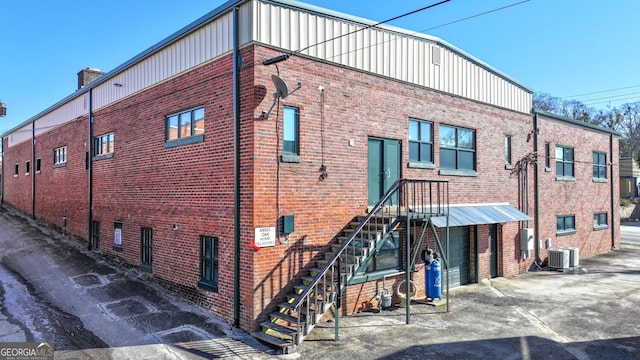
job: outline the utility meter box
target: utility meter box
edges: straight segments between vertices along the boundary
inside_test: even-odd
[[[520,230],[521,250],[524,251],[530,251],[534,249],[534,229],[532,228],[524,228]]]

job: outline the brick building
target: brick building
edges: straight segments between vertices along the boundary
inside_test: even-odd
[[[532,112],[531,89],[441,39],[375,23],[294,1],[230,1],[104,75],[93,76],[74,93],[3,135],[3,202],[79,237],[92,249],[148,272],[150,277],[244,329],[296,341],[302,339],[273,324],[287,325],[297,334],[310,329],[316,316],[324,312],[335,293],[334,281],[349,281],[342,297],[342,313],[354,313],[387,287],[394,295],[400,283],[408,279],[417,285],[416,296],[425,296],[422,251],[430,247],[445,257],[451,287],[499,276],[511,276],[545,264],[549,247],[575,247],[586,257],[619,247],[617,168],[610,162],[618,152],[618,133],[542,112]],[[349,270],[346,276],[331,275],[336,269]]]

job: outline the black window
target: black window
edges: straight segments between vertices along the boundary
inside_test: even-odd
[[[412,162],[433,163],[433,122],[414,119],[409,119],[409,161]]]
[[[210,236],[201,236],[200,240],[201,246],[201,274],[198,286],[202,288],[217,292],[218,290],[218,238]]]
[[[439,129],[440,151],[440,167],[444,169],[451,169],[472,171],[476,171],[476,153],[475,130],[444,125],[440,125]]]
[[[114,133],[109,133],[96,137],[94,140],[94,156],[98,156],[102,155],[113,154],[114,152]]]
[[[36,173],[40,173],[41,171],[41,159],[36,159]]]
[[[170,115],[166,117],[166,140],[168,141],[200,135],[204,134],[204,107],[199,107]]]
[[[371,259],[368,267],[367,268],[367,272],[372,272],[400,268],[400,243],[398,231],[394,231],[386,235],[380,248]]]
[[[607,179],[606,168],[606,153],[598,152],[593,152],[593,179]]]
[[[283,153],[289,155],[299,155],[299,109],[294,107],[284,107],[283,134]]]
[[[557,216],[557,235],[563,235],[572,234],[576,232],[575,219],[575,215],[565,215],[561,216]]]
[[[604,229],[608,228],[608,224],[607,213],[605,212],[603,213],[595,213],[593,217],[593,229],[596,230]]]
[[[505,135],[505,145],[504,143],[505,149],[505,164],[508,165],[512,165],[512,157],[511,140],[511,136],[509,135]]]
[[[19,175],[19,165],[20,164],[16,163],[14,169],[14,177]]]
[[[151,271],[152,265],[152,254],[153,242],[152,229],[143,227],[141,230],[141,269]]]
[[[555,158],[556,164],[556,177],[565,177],[574,178],[574,149],[570,147],[556,146],[556,154]]]
[[[26,175],[29,175],[30,174],[31,166],[30,161],[26,161],[25,165],[26,167]]]
[[[545,167],[546,169],[550,169],[550,143],[546,142],[544,145],[545,149]]]
[[[99,250],[100,246],[100,222],[94,220],[93,219],[92,224],[91,249],[94,250]]]

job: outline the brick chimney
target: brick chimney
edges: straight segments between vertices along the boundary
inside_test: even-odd
[[[78,79],[78,89],[80,89],[85,86],[92,82],[104,74],[104,72],[102,72],[98,69],[94,68],[86,68],[77,73]]]

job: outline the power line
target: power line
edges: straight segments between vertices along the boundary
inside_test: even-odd
[[[593,92],[580,94],[567,96],[561,97],[559,97],[563,99],[573,97],[578,97],[583,96],[596,94],[610,92],[627,89],[640,87],[640,85],[632,85],[634,86],[630,86],[612,89],[606,90],[597,91]]]
[[[614,100],[614,98],[627,97],[631,95],[636,95],[640,94],[640,92],[630,92],[632,93],[628,93],[622,94],[609,96],[584,100],[580,101],[583,103],[591,103],[595,101],[602,100],[614,101],[618,101],[619,100]]]
[[[460,22],[465,21],[470,19],[488,14],[499,11],[504,9],[522,4],[531,0],[524,0],[519,2],[508,5],[481,13],[473,15],[460,19],[456,20],[443,24],[433,27],[419,31],[420,32],[424,32],[432,30]]]
[[[312,47],[313,47],[347,36],[351,35],[355,33],[387,23],[401,18],[410,15],[447,3],[452,0],[444,0],[437,3],[433,4],[405,13],[375,24],[369,25],[364,27],[341,35],[336,37],[319,42],[315,44],[310,45],[302,49],[293,52],[290,54],[300,53],[307,50]]]
[[[498,8],[497,8],[460,19],[444,24],[439,25],[428,29],[416,31],[410,34],[411,35],[419,34],[434,29],[446,26],[491,13],[528,2],[529,0],[524,0],[522,1]],[[326,59],[332,59],[369,48],[398,40],[398,38],[396,37],[391,39],[383,41],[356,49],[326,57]],[[391,21],[390,19],[374,25],[359,29],[349,33],[326,40],[316,44],[311,45],[297,52],[303,51],[311,47],[326,43],[354,33],[369,28]],[[424,10],[425,9],[419,9],[407,14],[411,14]],[[406,14],[393,18],[396,19],[406,15]],[[439,5],[440,4],[436,4],[432,6]]]
[[[632,97],[615,100],[617,102],[629,100],[640,100],[640,96],[634,96]],[[603,100],[605,101],[601,101],[593,103],[588,104],[589,106],[593,106],[593,105],[610,103],[612,101],[610,100]],[[587,105],[586,103],[585,105]]]

